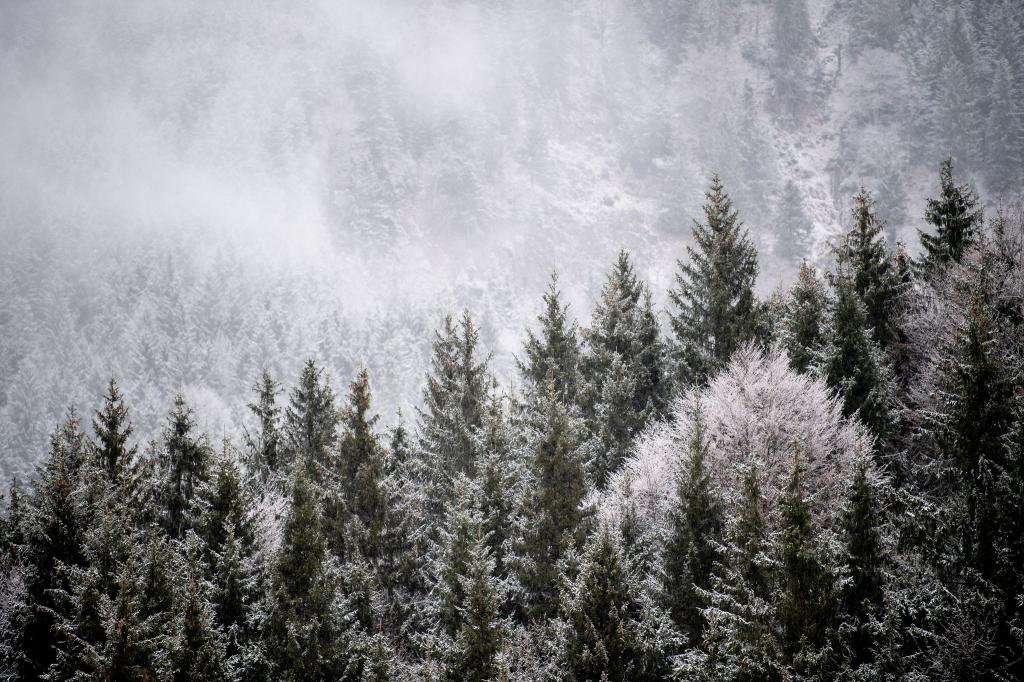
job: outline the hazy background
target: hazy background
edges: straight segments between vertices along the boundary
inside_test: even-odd
[[[575,314],[585,323],[596,291],[618,248],[633,250],[638,269],[662,301],[712,170],[720,170],[761,250],[763,293],[787,282],[801,256],[826,266],[829,240],[845,226],[849,198],[861,183],[875,192],[894,236],[915,245],[925,196],[934,190],[939,159],[950,153],[992,206],[1021,187],[1024,148],[1022,8],[1018,2],[815,0],[673,2],[648,0],[376,2],[63,1],[8,0],[0,5],[0,474],[24,476],[45,450],[47,436],[69,403],[90,414],[111,374],[122,381],[141,438],[155,434],[176,390],[185,392],[214,438],[244,414],[250,385],[265,365],[289,386],[304,358],[314,356],[327,365],[340,393],[359,366],[368,366],[385,422],[419,398],[433,330],[443,314],[468,306],[480,323],[497,372],[506,381],[524,327],[531,323],[549,272],[557,267]],[[814,227],[811,248],[794,251],[791,236],[802,224]]]

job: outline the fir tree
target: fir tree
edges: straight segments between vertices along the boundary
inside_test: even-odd
[[[162,478],[160,494],[164,527],[170,536],[176,538],[182,538],[186,530],[194,526],[196,513],[192,501],[209,478],[210,449],[204,437],[194,433],[195,424],[192,410],[179,393],[175,398],[164,432],[164,446],[161,456],[160,466]]]
[[[854,290],[863,303],[867,316],[867,321],[873,332],[874,339],[884,350],[896,337],[894,317],[896,301],[900,291],[901,282],[883,236],[883,225],[876,215],[872,196],[862,187],[854,198],[853,227],[843,238],[835,250],[836,268],[849,278]]]
[[[701,413],[698,408],[694,414],[685,454],[681,462],[681,473],[677,485],[677,497],[671,517],[669,535],[665,550],[665,585],[669,611],[679,630],[693,646],[701,641],[705,624],[703,610],[707,605],[701,596],[710,586],[713,569],[722,558],[720,550],[723,540],[723,512],[706,462],[710,446]]]
[[[532,493],[527,508],[528,525],[524,551],[531,561],[524,582],[531,599],[534,615],[551,615],[557,607],[557,576],[559,563],[567,551],[580,545],[585,536],[586,524],[590,511],[583,504],[588,490],[580,438],[580,424],[570,416],[550,382],[528,427]]]
[[[283,680],[341,679],[344,672],[343,643],[340,615],[337,611],[334,580],[329,569],[326,541],[322,531],[320,514],[312,485],[301,468],[294,477],[289,511],[283,530],[281,544],[274,562],[266,626],[265,648],[271,675]]]
[[[112,378],[109,382],[102,409],[97,412],[93,422],[93,426],[97,439],[96,453],[99,466],[111,482],[116,483],[120,481],[127,466],[136,455],[137,446],[128,447],[128,438],[132,435],[133,428],[128,418],[128,410],[115,380]]]
[[[648,419],[661,413],[667,402],[667,386],[664,371],[663,345],[660,339],[649,288],[637,278],[627,251],[621,251],[603,286],[598,303],[593,313],[591,325],[586,332],[587,352],[584,360],[585,374],[588,384],[583,402],[585,412],[591,421],[602,407],[606,382],[616,376],[616,361],[620,362],[633,384],[629,399],[629,411],[621,416],[627,421],[631,435],[644,426]],[[595,433],[599,427],[591,427]]]
[[[825,342],[828,299],[825,289],[814,268],[803,261],[800,267],[797,281],[790,291],[786,301],[782,321],[781,340],[789,358],[791,367],[799,372],[807,372],[812,366]]]
[[[335,444],[338,416],[335,406],[335,396],[322,368],[318,367],[314,360],[309,359],[304,366],[297,384],[290,393],[288,405],[285,409],[284,426],[282,430],[282,439],[286,458],[292,466],[300,466],[305,470],[307,479],[317,484],[323,481],[332,464],[332,452]]]
[[[475,434],[482,422],[489,380],[488,358],[479,358],[479,331],[467,311],[457,323],[446,316],[441,331],[436,332],[430,371],[424,395],[424,407],[420,412],[420,446],[434,461],[437,475],[443,479],[458,473],[472,475],[476,463]]]
[[[639,432],[644,420],[633,411],[632,398],[635,386],[635,378],[620,357],[615,356],[609,366],[593,421],[594,435],[593,458],[590,464],[591,477],[597,489],[604,489],[611,478],[628,458],[634,435]]]
[[[781,645],[788,662],[799,668],[816,667],[821,664],[815,660],[826,643],[836,615],[835,590],[834,580],[816,539],[811,519],[811,510],[801,483],[802,467],[795,453],[792,473],[780,506],[781,537],[779,551],[779,582],[776,606],[781,627]]]
[[[198,537],[190,531],[185,541],[185,554],[181,573],[184,578],[184,585],[176,596],[175,613],[171,626],[173,634],[169,660],[174,671],[173,681],[178,682],[231,680],[235,678],[233,667],[227,656],[224,635],[215,623],[213,609],[208,597],[209,589],[205,576],[206,570],[201,557],[203,550]]]
[[[873,484],[868,478],[869,466],[867,459],[860,459],[850,489],[846,506],[841,517],[841,525],[846,571],[850,581],[843,589],[843,610],[852,630],[846,637],[846,644],[854,667],[868,663],[876,646],[870,618],[879,617],[883,601],[884,577],[885,572],[881,531],[881,516],[878,497]]]
[[[460,576],[464,598],[460,607],[462,622],[455,636],[454,643],[445,667],[443,679],[461,682],[481,682],[498,679],[501,666],[500,656],[503,650],[506,626],[500,615],[503,610],[502,587],[495,575],[495,565],[483,536],[478,536],[470,547],[470,551],[464,574]]]
[[[558,668],[563,679],[576,681],[625,680],[664,680],[669,678],[670,670],[666,654],[675,642],[666,618],[644,599],[635,578],[629,572],[617,540],[607,527],[601,527],[589,542],[577,578],[561,603],[562,629],[558,644]]]
[[[940,191],[938,199],[928,199],[925,219],[934,229],[936,233],[918,232],[924,252],[917,266],[926,277],[936,273],[941,266],[950,261],[959,262],[965,249],[974,242],[977,230],[982,226],[983,214],[978,199],[969,185],[954,185],[952,158],[946,158],[940,167]]]
[[[759,310],[753,291],[758,272],[756,251],[716,173],[706,194],[707,202],[704,206],[705,223],[695,222],[693,230],[694,246],[687,248],[689,263],[679,262],[675,287],[668,294],[676,310],[669,315],[675,338],[672,354],[676,367],[676,380],[679,385],[702,384],[728,361],[734,351],[759,337]]]
[[[257,397],[256,401],[248,404],[249,409],[258,421],[258,426],[254,435],[246,431],[245,438],[252,469],[256,471],[264,482],[280,473],[284,465],[281,428],[281,410],[277,404],[277,396],[281,393],[281,389],[268,370],[264,369],[260,379],[252,388]]]
[[[547,290],[543,296],[544,312],[537,318],[540,325],[538,335],[529,329],[524,346],[525,360],[517,360],[519,370],[525,381],[535,387],[541,387],[549,380],[553,381],[557,392],[563,401],[574,405],[578,400],[581,381],[581,358],[582,352],[577,324],[569,319],[568,306],[561,304],[557,273],[552,273]]]
[[[817,371],[842,397],[844,415],[858,415],[878,439],[884,439],[889,432],[890,424],[891,377],[882,352],[875,342],[870,329],[866,310],[851,281],[841,270],[835,277],[835,289],[828,321],[829,326],[825,344],[822,348],[816,366]]]
[[[256,543],[256,527],[250,491],[243,480],[237,457],[226,440],[221,455],[215,460],[211,484],[206,496],[206,505],[199,527],[207,557],[215,568],[217,564],[217,556],[223,552],[228,540],[229,533],[234,535],[236,541],[242,544],[242,551],[249,553]]]

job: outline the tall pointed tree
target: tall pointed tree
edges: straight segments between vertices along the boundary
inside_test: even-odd
[[[781,340],[789,358],[791,367],[802,373],[809,370],[825,342],[827,309],[828,303],[826,291],[814,268],[804,261],[800,267],[797,281],[790,291],[786,301],[782,321]]]
[[[96,447],[97,463],[112,483],[119,483],[128,465],[137,452],[137,446],[129,446],[128,441],[134,428],[128,418],[128,409],[115,380],[111,378],[108,384],[103,406],[93,419],[93,427],[97,440]]]
[[[280,386],[272,377],[268,369],[264,369],[259,381],[252,388],[257,397],[255,401],[248,404],[248,408],[257,420],[257,426],[254,433],[246,432],[245,439],[251,466],[260,476],[265,481],[274,476],[279,475],[284,466],[281,427],[281,409],[277,403],[277,397],[281,392]]]
[[[292,466],[301,466],[310,481],[319,484],[331,468],[333,448],[335,444],[338,419],[334,393],[322,368],[318,367],[314,360],[308,359],[304,366],[297,384],[290,393],[288,405],[285,409],[284,426],[282,436],[287,459]]]
[[[552,272],[548,288],[543,296],[544,312],[537,318],[540,326],[538,332],[528,330],[524,348],[524,358],[516,361],[524,379],[535,387],[540,387],[549,379],[554,382],[556,391],[567,404],[574,404],[578,399],[582,381],[580,371],[582,351],[577,323],[569,318],[568,305],[561,302],[557,273]]]
[[[182,538],[186,530],[193,527],[197,520],[193,501],[202,486],[209,480],[211,452],[204,436],[195,433],[195,423],[192,410],[179,393],[175,398],[164,432],[164,446],[161,454],[160,465],[162,481],[159,493],[162,505],[162,524],[172,538]]]
[[[756,250],[717,174],[715,174],[705,195],[704,222],[694,222],[693,233],[694,246],[687,246],[689,262],[679,261],[675,287],[668,293],[676,311],[670,314],[670,323],[675,336],[672,354],[675,364],[675,379],[680,386],[703,383],[729,360],[733,352],[744,344],[758,339],[760,334],[759,306],[753,293],[758,271]]]
[[[949,260],[959,262],[965,249],[974,241],[983,220],[983,210],[973,189],[968,184],[956,185],[953,176],[953,158],[947,158],[942,163],[940,170],[940,188],[938,198],[928,199],[924,218],[934,229],[934,234],[919,230],[923,253],[918,265],[920,271],[927,277],[935,273]]]

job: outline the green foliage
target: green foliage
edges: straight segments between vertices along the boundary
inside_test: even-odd
[[[956,185],[953,176],[953,161],[951,157],[943,161],[940,170],[940,190],[938,198],[928,200],[924,219],[934,228],[934,234],[919,231],[923,253],[918,265],[919,271],[926,277],[934,276],[941,271],[942,266],[950,261],[959,262],[965,250],[973,243],[982,224],[983,214],[978,198],[969,184]]]

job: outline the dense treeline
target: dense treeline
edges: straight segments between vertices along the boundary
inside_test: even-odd
[[[869,192],[854,196],[851,229],[834,246],[834,267],[824,274],[804,263],[790,291],[763,301],[754,296],[758,254],[722,183],[714,176],[672,289],[666,329],[626,251],[613,264],[588,325],[575,323],[553,275],[535,327],[527,332],[514,391],[497,384],[470,313],[445,319],[435,334],[424,394],[414,422],[379,429],[366,371],[339,396],[312,359],[288,391],[267,371],[257,378],[249,408],[254,419],[242,442],[210,442],[182,395],[174,396],[161,439],[141,444],[133,438],[130,403],[114,380],[91,418],[69,410],[32,482],[11,482],[0,527],[0,679],[321,680],[1020,679],[1024,665],[1024,215],[1008,211],[984,220],[978,199],[945,162],[936,196],[927,203],[918,259],[888,241]]]

